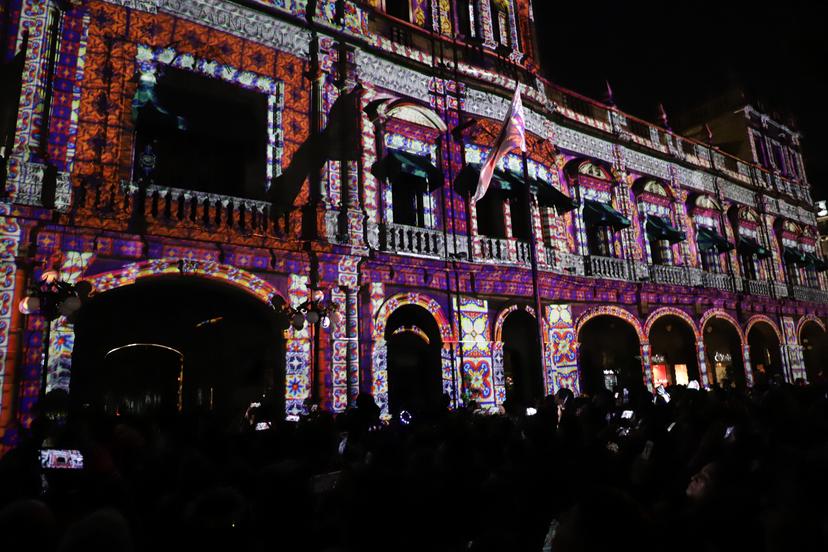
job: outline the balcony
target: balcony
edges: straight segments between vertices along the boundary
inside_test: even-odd
[[[760,281],[748,279],[745,279],[744,288],[746,291],[752,295],[771,297],[772,295],[772,287],[769,281]]]
[[[789,292],[788,296],[794,299],[802,301],[820,303],[828,303],[828,292],[818,289],[817,289],[794,285],[789,285]]]
[[[175,188],[152,185],[147,186],[142,206],[135,201],[139,198],[139,186],[128,182],[123,188],[136,211],[149,223],[158,223],[171,226],[217,231],[234,230],[248,234],[272,234],[271,206],[269,202]]]
[[[583,275],[585,270],[584,267],[584,257],[566,252],[556,251],[549,248],[546,249],[547,259],[547,265],[553,270],[558,272],[579,275]]]
[[[388,251],[411,255],[442,258],[446,256],[445,237],[443,232],[439,230],[405,225],[389,223],[384,226],[383,239],[384,248]]]
[[[632,276],[629,262],[627,260],[610,257],[588,256],[585,259],[585,271],[588,276],[607,279],[624,280],[631,280]]]
[[[488,237],[484,236],[477,236],[474,238],[476,255],[477,260],[485,262],[527,265],[531,262],[530,252],[528,243],[522,241]]]
[[[650,268],[650,276],[652,281],[659,284],[674,285],[690,285],[690,280],[684,267],[668,265],[652,265]]]
[[[733,281],[730,275],[707,272],[702,272],[702,285],[707,288],[718,289],[722,291],[733,292],[734,290]]]

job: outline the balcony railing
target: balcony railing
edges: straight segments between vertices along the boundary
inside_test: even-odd
[[[475,249],[480,252],[476,255],[477,259],[484,262],[505,263],[510,264],[529,265],[531,261],[529,247],[528,243],[522,241],[488,237],[484,236],[476,236],[474,239],[477,246]]]
[[[600,278],[623,280],[631,280],[632,276],[630,266],[628,260],[610,257],[588,256],[585,259],[585,270],[587,275]]]
[[[383,242],[386,250],[400,253],[433,257],[445,257],[446,253],[444,234],[439,230],[391,223],[385,225]]]
[[[175,188],[152,185],[147,186],[142,206],[136,203],[139,199],[139,186],[128,183],[123,187],[134,207],[146,221],[186,227],[190,226],[217,231],[232,229],[247,233],[271,234],[273,226],[271,215],[271,206],[269,202]]]
[[[817,289],[794,285],[789,285],[789,297],[802,301],[822,303],[828,303],[828,292],[818,289]]]
[[[690,285],[690,281],[685,268],[684,267],[665,265],[652,265],[650,268],[650,276],[652,281],[660,284],[677,285]]]
[[[768,297],[772,297],[772,291],[770,282],[766,281],[761,281],[749,279],[746,279],[744,289],[753,295],[759,295]]]
[[[734,289],[732,278],[727,274],[722,274],[707,272],[702,272],[702,286],[709,288],[718,289],[724,291],[732,292]]]

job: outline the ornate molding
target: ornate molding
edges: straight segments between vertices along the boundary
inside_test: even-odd
[[[309,59],[310,32],[303,28],[241,6],[219,0],[158,0],[158,10],[167,13],[268,46],[304,59]],[[126,1],[145,1],[143,0],[122,0]]]
[[[429,85],[432,80],[431,76],[410,69],[362,50],[356,50],[355,55],[358,76],[361,81],[370,83],[378,87],[386,89],[398,94],[407,96],[421,100],[427,99],[430,94]]]

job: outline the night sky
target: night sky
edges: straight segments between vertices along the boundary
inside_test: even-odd
[[[783,114],[783,120],[792,119],[802,135],[806,168],[816,199],[828,199],[828,160],[825,153],[828,148],[828,44],[824,17],[817,2],[805,7],[793,2],[778,2],[767,8],[758,3],[744,5],[727,2],[684,4],[690,9],[682,10],[679,3],[669,4],[669,11],[641,7],[630,2],[618,2],[608,5],[579,2],[569,3],[535,0],[534,5],[540,43],[546,75],[554,82],[598,100],[606,98],[605,80],[610,81],[618,108],[649,121],[658,122],[658,102],[663,103],[668,115],[699,104],[729,88],[738,87],[764,102],[767,110]]]

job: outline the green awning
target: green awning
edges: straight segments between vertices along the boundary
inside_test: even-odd
[[[660,240],[666,240],[673,244],[686,240],[686,233],[677,229],[671,225],[668,219],[664,217],[655,216],[647,214],[645,226],[647,233],[653,238]]]
[[[720,254],[733,249],[734,245],[713,229],[708,227],[700,226],[697,231],[697,242],[700,251],[706,252],[714,249]]]
[[[827,263],[812,253],[806,251],[805,256],[807,261],[805,266],[814,270],[818,272],[822,272],[828,269],[828,263]]]
[[[559,215],[570,211],[574,209],[578,206],[578,202],[557,189],[552,184],[542,180],[535,180],[537,183],[537,197],[539,205],[543,207],[553,207]]]
[[[770,258],[771,254],[770,250],[769,250],[758,243],[756,239],[748,237],[740,236],[738,239],[738,244],[737,246],[740,253],[747,255],[755,255],[760,259]]]
[[[431,163],[430,157],[413,154],[404,151],[391,149],[383,159],[375,165],[373,173],[379,178],[395,178],[402,174],[422,179],[429,193],[443,186],[443,173]]]
[[[797,266],[804,266],[807,264],[808,260],[804,252],[798,249],[793,247],[785,246],[783,252],[783,256],[785,261],[793,264]]]
[[[522,180],[512,173],[499,170],[495,170],[487,194],[492,193],[499,194],[505,199],[518,197]],[[462,195],[467,196],[472,195],[476,191],[480,175],[481,165],[477,164],[467,164],[458,175],[455,182],[455,190]]]
[[[616,231],[624,229],[631,225],[631,221],[608,204],[592,200],[586,200],[584,203],[584,219],[591,224],[598,226],[610,226]]]

